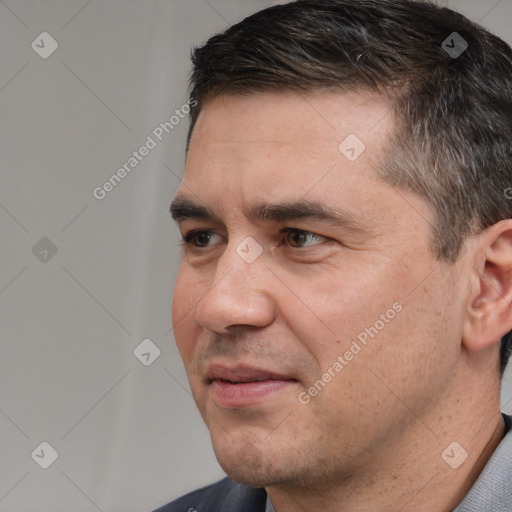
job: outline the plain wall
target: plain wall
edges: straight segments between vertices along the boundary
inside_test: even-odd
[[[192,400],[173,337],[170,312],[172,288],[179,261],[178,232],[169,218],[168,207],[183,174],[188,119],[184,119],[190,48],[252,12],[277,2],[261,0],[6,0],[0,3],[0,234],[0,314],[2,335],[0,365],[0,512],[147,512],[182,494],[224,476],[211,450],[208,433]],[[512,1],[453,0],[445,3],[478,21],[511,43]],[[123,165],[130,170],[103,198],[99,190]],[[510,371],[504,381],[503,409],[512,412],[512,379]],[[158,127],[174,115],[172,129],[157,139]],[[153,146],[146,156],[128,163],[142,145]],[[47,470],[39,466],[51,461],[52,450],[41,442],[48,442],[59,455]],[[54,43],[43,32],[47,31],[59,47],[44,59]],[[146,340],[140,349],[142,363],[133,352]]]

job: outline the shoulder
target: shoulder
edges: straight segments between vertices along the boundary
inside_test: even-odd
[[[236,483],[229,478],[225,478],[218,482],[187,494],[168,504],[154,511],[155,512],[218,512],[219,509],[225,512],[265,512],[266,493],[264,489],[250,488]]]

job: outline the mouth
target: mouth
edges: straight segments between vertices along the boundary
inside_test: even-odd
[[[283,391],[296,383],[296,378],[264,369],[242,366],[229,367],[218,365],[210,365],[206,372],[206,382],[212,394],[213,400],[221,408],[237,408],[260,404],[271,396]]]
[[[208,383],[218,380],[225,381],[234,384],[240,384],[254,382],[258,382],[270,380],[282,381],[289,380],[296,380],[291,377],[286,375],[263,369],[255,368],[241,365],[233,367],[229,367],[221,365],[211,365],[207,368],[206,377]]]

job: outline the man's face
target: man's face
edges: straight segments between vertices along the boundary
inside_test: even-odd
[[[184,178],[177,195],[202,208],[198,209],[182,200],[179,220],[181,235],[197,230],[185,248],[174,292],[173,309],[174,334],[188,374],[194,398],[208,427],[218,460],[231,478],[251,486],[298,482],[306,483],[338,481],[398,451],[404,431],[424,427],[428,417],[442,400],[461,350],[460,343],[465,284],[460,266],[437,262],[430,249],[433,214],[420,198],[385,184],[376,173],[394,122],[386,103],[374,95],[325,92],[305,96],[289,93],[218,97],[203,107],[192,136]]]

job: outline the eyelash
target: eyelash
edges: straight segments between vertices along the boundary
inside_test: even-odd
[[[195,236],[205,233],[217,234],[209,230],[196,229],[188,232],[182,237],[182,241],[178,245],[182,246],[191,247],[198,249],[204,249],[208,247],[202,247],[195,245],[192,243]],[[315,233],[303,230],[296,228],[285,228],[281,230],[280,234],[285,236],[285,237],[291,233],[296,233],[308,235],[312,235],[314,237],[326,239],[327,238]],[[307,248],[312,246],[296,247],[290,246],[295,249]],[[319,245],[321,244],[313,244],[313,246]]]

